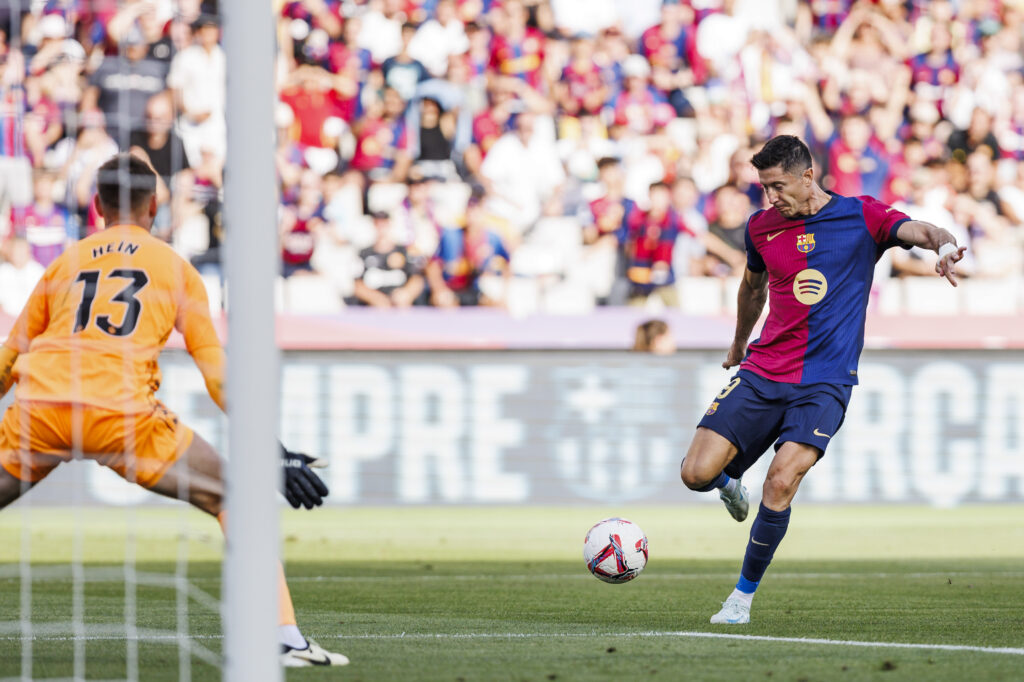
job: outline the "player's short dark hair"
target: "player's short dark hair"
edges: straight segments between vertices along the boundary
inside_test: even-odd
[[[758,170],[763,170],[774,167],[780,166],[784,172],[796,175],[801,173],[812,166],[813,161],[809,150],[806,144],[796,136],[788,135],[779,135],[769,140],[751,159],[753,166]]]
[[[100,204],[106,209],[116,212],[136,211],[142,208],[156,191],[157,185],[157,175],[147,162],[125,151],[114,156],[99,167],[97,175],[97,188]]]
[[[612,166],[619,166],[620,162],[618,158],[612,157],[601,157],[597,162],[597,167],[599,171]]]

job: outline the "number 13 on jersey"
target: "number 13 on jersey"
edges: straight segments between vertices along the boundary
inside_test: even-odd
[[[131,335],[137,326],[142,310],[142,303],[136,296],[149,282],[149,277],[145,271],[138,269],[130,269],[118,268],[105,275],[98,270],[89,270],[81,271],[75,281],[83,283],[82,297],[76,312],[73,334],[86,330],[93,321],[98,329],[112,336],[121,337]],[[109,315],[103,314],[92,317],[92,307],[101,289],[105,290],[110,287],[106,284],[111,280],[129,280],[108,300],[126,305],[124,314],[120,324],[116,325],[112,322]]]

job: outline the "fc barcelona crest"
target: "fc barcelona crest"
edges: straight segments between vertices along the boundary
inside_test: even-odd
[[[814,233],[806,233],[797,237],[796,246],[801,253],[808,253],[815,249]]]
[[[713,401],[706,412],[706,416],[710,416],[716,413],[719,404],[717,401]]]

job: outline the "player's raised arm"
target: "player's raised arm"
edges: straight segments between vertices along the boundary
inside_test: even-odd
[[[967,247],[957,245],[955,237],[949,232],[930,223],[919,221],[911,220],[903,223],[898,227],[896,235],[903,242],[934,251],[940,256],[935,266],[936,273],[946,278],[953,286],[957,286],[955,271],[955,264],[963,258]]]
[[[744,272],[739,288],[737,300],[738,304],[737,321],[735,335],[726,359],[722,366],[727,369],[739,365],[745,356],[749,337],[763,310],[767,297],[767,290],[768,278],[766,272],[756,272],[747,267]]]

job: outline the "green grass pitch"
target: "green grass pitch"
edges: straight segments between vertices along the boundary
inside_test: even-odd
[[[306,634],[353,659],[343,671],[290,670],[287,680],[700,680],[1022,680],[1024,669],[1024,506],[977,506],[946,510],[917,507],[816,507],[797,504],[788,534],[756,597],[750,626],[711,626],[707,622],[735,581],[750,522],[736,525],[720,507],[524,508],[357,508],[284,513],[282,543],[300,624]],[[76,645],[84,656],[87,679],[125,678],[128,646],[116,627],[124,621],[125,584],[121,576],[126,532],[134,527],[140,584],[137,589],[137,626],[146,633],[176,630],[175,591],[160,583],[187,556],[189,581],[201,594],[189,601],[189,626],[197,644],[219,653],[220,623],[215,604],[201,595],[219,595],[221,542],[215,521],[178,508],[69,511],[15,507],[0,515],[0,678],[20,676],[24,641],[16,629],[21,595],[16,565],[28,536],[34,572],[32,672],[36,678],[71,678]],[[651,555],[647,569],[634,583],[607,586],[588,575],[581,559],[582,538],[591,524],[614,513],[632,519],[648,533]],[[173,638],[140,641],[138,648],[139,678],[145,680],[179,680],[179,647]],[[73,602],[68,562],[74,551],[85,561],[84,641],[70,639]],[[219,680],[217,667],[192,659],[191,680]],[[850,642],[965,646],[961,649],[856,646]],[[783,638],[835,639],[833,643],[787,641]],[[701,637],[702,633],[741,635],[737,638]],[[1001,653],[977,648],[1018,650]]]

